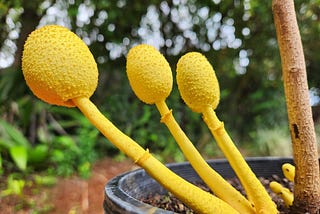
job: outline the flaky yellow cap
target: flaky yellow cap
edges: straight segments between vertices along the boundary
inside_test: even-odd
[[[180,58],[177,64],[177,72],[176,76],[177,80],[178,88],[183,99],[188,106],[194,111],[199,113],[203,112],[204,108],[209,107],[216,108],[219,102],[220,96],[219,84],[214,71],[211,65],[204,55],[196,52],[191,52],[186,54]]]
[[[141,44],[134,47],[130,50],[127,56],[127,60],[126,69],[128,78],[131,86],[137,97],[142,101],[148,104],[154,104],[160,101],[164,101],[169,95],[172,89],[173,80],[171,68],[163,55],[157,50],[153,47],[145,44]]]
[[[33,93],[39,98],[48,103],[58,105],[71,107],[74,106],[72,99],[78,97],[85,97],[89,98],[94,92],[97,86],[98,80],[98,71],[96,63],[89,49],[83,41],[75,34],[66,28],[54,25],[48,25],[33,31],[28,37],[24,45],[22,61],[22,66],[23,74],[27,84]]]

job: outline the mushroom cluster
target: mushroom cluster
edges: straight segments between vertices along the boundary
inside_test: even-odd
[[[77,107],[105,137],[146,171],[151,176],[188,206],[198,213],[278,213],[276,206],[262,185],[243,158],[226,131],[223,124],[218,118],[214,111],[219,102],[220,96],[219,84],[213,68],[205,56],[200,53],[192,52],[181,57],[177,64],[176,77],[179,91],[185,103],[194,111],[202,114],[204,120],[219,146],[235,171],[247,194],[247,198],[242,195],[207,164],[175,120],[172,112],[165,103],[166,98],[170,95],[173,84],[173,78],[170,66],[163,55],[151,45],[142,44],[134,47],[128,52],[126,70],[130,84],[137,97],[146,104],[155,104],[161,115],[161,121],[167,126],[186,157],[199,175],[215,194],[211,194],[204,191],[175,174],[153,156],[148,150],[143,148],[136,142],[117,128],[113,123],[106,118],[89,99],[97,87],[98,79],[98,71],[96,63],[89,49],[79,37],[64,27],[53,25],[48,25],[32,32],[25,43],[22,61],[23,74],[27,84],[35,95],[42,100],[50,104],[71,107]],[[285,197],[286,204],[292,204],[293,198],[291,194],[276,183],[272,183],[272,187],[275,192]],[[286,177],[293,179],[294,175],[294,168],[286,164],[283,168]]]

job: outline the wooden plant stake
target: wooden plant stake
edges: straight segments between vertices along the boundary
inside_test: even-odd
[[[310,103],[305,62],[301,39],[297,22],[293,0],[273,0],[272,5],[274,19],[281,57],[283,77],[289,123],[292,142],[294,162],[296,167],[296,172],[294,182],[294,200],[292,208],[292,213],[312,213],[310,214],[320,213],[320,187],[319,166],[317,150],[316,138]]]

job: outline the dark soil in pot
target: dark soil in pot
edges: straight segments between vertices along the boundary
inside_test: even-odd
[[[161,195],[157,193],[150,195],[145,198],[141,198],[140,200],[145,203],[165,210],[172,211],[176,213],[189,214],[194,214],[195,212],[191,209],[184,205],[182,202],[169,192],[167,194]],[[293,183],[289,181],[285,178],[281,178],[277,175],[273,175],[272,177],[267,178],[259,177],[259,179],[265,187],[269,193],[272,199],[276,204],[280,214],[286,214],[290,212],[288,208],[284,206],[283,200],[277,195],[270,190],[269,185],[270,181],[276,181],[282,184],[283,186],[288,188],[293,192]],[[246,195],[245,192],[237,178],[230,178],[226,180],[244,195]],[[212,193],[211,191],[204,183],[200,182],[194,184],[204,190]]]
[[[138,214],[147,213],[161,213],[165,214],[174,213],[193,213],[192,211],[164,189],[154,180],[147,175],[144,170],[141,169],[123,174],[113,179],[106,185],[105,192],[104,209],[107,214],[126,213],[134,213]],[[272,181],[278,181],[291,190],[293,185],[285,179],[282,173],[281,167],[283,163],[292,163],[292,158],[263,157],[261,158],[248,158],[247,161],[250,166],[257,176],[270,192],[270,195],[277,205],[280,213],[288,213],[288,209],[285,208],[281,199],[269,190],[269,183]],[[192,168],[189,163],[175,163],[167,165],[171,170],[187,180],[197,185],[205,190],[210,191],[201,180]],[[241,186],[232,169],[227,161],[223,159],[219,160],[209,160],[208,163],[212,167],[245,195]]]

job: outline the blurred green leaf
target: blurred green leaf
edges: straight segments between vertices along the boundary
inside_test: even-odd
[[[4,174],[3,173],[3,169],[2,160],[2,156],[0,152],[0,175]]]
[[[61,162],[65,159],[65,155],[63,151],[61,150],[56,149],[54,150],[53,150],[51,154],[51,158],[53,162],[57,162],[57,163]]]
[[[23,146],[12,146],[11,148],[10,146],[9,152],[13,160],[17,166],[20,170],[25,171],[27,166],[27,149]]]
[[[33,148],[28,149],[28,163],[32,164],[37,163],[42,163],[47,159],[49,154],[49,150],[48,146],[43,144],[39,144]]]
[[[91,164],[87,161],[82,164],[78,166],[78,170],[79,174],[81,177],[86,179],[87,177],[88,179],[91,173],[90,172],[91,168]]]
[[[37,185],[48,186],[52,186],[56,184],[57,182],[57,178],[55,176],[51,176],[47,175],[46,176],[40,175],[35,175],[34,180],[35,178],[35,182]]]
[[[8,147],[19,145],[24,147],[27,148],[29,147],[29,142],[19,130],[5,121],[4,120],[0,120],[0,138],[3,146]],[[7,139],[8,145],[5,144],[6,142]]]

